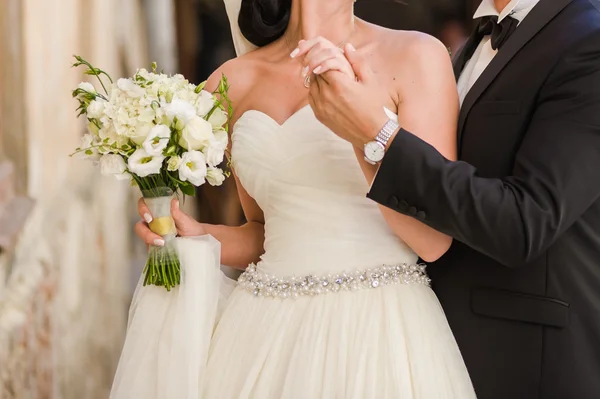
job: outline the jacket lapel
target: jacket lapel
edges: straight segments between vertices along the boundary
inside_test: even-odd
[[[498,75],[506,66],[515,55],[548,23],[573,0],[540,0],[540,3],[534,7],[490,63],[468,93],[464,100],[459,117],[458,136],[459,151],[462,143],[463,131],[467,116],[475,103]]]

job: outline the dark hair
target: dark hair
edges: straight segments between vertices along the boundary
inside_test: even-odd
[[[292,0],[242,0],[238,21],[240,29],[245,38],[255,45],[261,47],[273,42],[282,36],[287,28],[290,17]]]

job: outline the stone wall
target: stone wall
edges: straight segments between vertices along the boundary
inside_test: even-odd
[[[133,245],[131,230],[134,219],[135,192],[125,184],[101,177],[93,166],[67,156],[78,144],[84,129],[84,121],[75,119],[77,105],[69,93],[82,79],[81,71],[70,68],[73,54],[79,54],[116,76],[130,75],[136,67],[148,65],[142,12],[138,0],[62,0],[55,2],[43,0],[0,0],[0,51],[3,61],[0,75],[0,195],[0,214],[0,370],[0,399],[103,399],[107,397],[124,335],[128,306],[131,294],[132,263],[135,255],[144,253]],[[27,209],[15,213],[14,207],[34,203]]]

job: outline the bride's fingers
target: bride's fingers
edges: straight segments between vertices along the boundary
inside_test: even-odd
[[[173,199],[171,206],[171,214],[175,223],[178,234],[183,236],[188,235],[194,228],[197,224],[196,220],[185,212],[181,210],[179,202],[177,199]]]
[[[337,48],[327,48],[309,52],[305,58],[304,62],[307,67],[308,72],[312,72],[322,64],[328,60],[339,58],[341,63],[342,59],[346,60],[341,50]],[[347,60],[346,62],[350,68],[350,64]]]
[[[147,222],[141,221],[135,224],[134,230],[136,234],[140,238],[148,245],[159,246],[164,246],[165,242],[160,236],[152,232],[148,226]]]
[[[314,75],[321,75],[327,72],[332,71],[338,71],[346,75],[351,79],[355,79],[355,74],[351,67],[347,61],[343,61],[337,58],[329,59],[325,61],[313,70]]]
[[[174,220],[176,225],[179,227],[183,224],[187,222],[191,217],[187,214],[181,210],[179,202],[177,199],[173,199],[171,205],[171,214]]]
[[[291,58],[296,58],[301,57],[305,55],[310,51],[314,49],[322,49],[331,47],[334,48],[338,48],[333,43],[326,39],[322,37],[318,37],[308,40],[302,40],[298,43],[298,47],[294,50],[292,52],[290,55]]]
[[[139,198],[138,203],[138,212],[140,216],[146,223],[150,223],[153,219],[151,213],[144,200],[144,198]]]

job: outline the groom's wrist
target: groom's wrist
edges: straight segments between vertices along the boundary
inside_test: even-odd
[[[358,147],[363,148],[365,144],[375,140],[382,128],[389,119],[385,114],[382,116],[375,116],[369,119],[363,126],[360,132],[360,139],[358,143]]]
[[[375,118],[369,123],[369,127],[363,131],[362,137],[362,141],[360,144],[360,148],[362,149],[364,145],[372,141],[376,140],[380,133],[386,125],[391,119],[386,115],[382,117]],[[399,125],[395,127],[389,138],[385,144],[385,150],[387,151],[398,133],[402,129]]]

